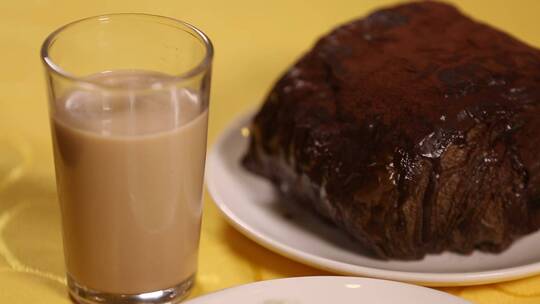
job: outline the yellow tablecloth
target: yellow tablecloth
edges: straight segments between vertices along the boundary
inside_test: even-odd
[[[62,246],[46,105],[46,92],[38,50],[45,36],[60,25],[86,16],[114,12],[144,12],[171,16],[196,24],[212,38],[216,49],[213,83],[209,142],[211,146],[219,133],[234,116],[260,102],[278,75],[304,51],[309,48],[317,37],[335,25],[366,13],[376,7],[393,1],[356,0],[346,1],[334,0],[274,1],[241,0],[220,1],[200,0],[195,1],[177,0],[158,1],[150,0],[98,0],[86,1],[64,0],[45,0],[9,1],[5,0],[0,3],[0,268],[0,303],[69,303],[65,290]],[[326,273],[294,262],[273,253],[247,239],[225,223],[208,196],[206,195],[200,254],[200,270],[194,296],[253,281],[292,276],[321,275]],[[502,28],[533,45],[540,46],[540,25],[538,21],[540,1],[464,0],[455,2],[467,13]],[[540,276],[518,281],[475,287],[442,289],[477,303],[540,303]]]

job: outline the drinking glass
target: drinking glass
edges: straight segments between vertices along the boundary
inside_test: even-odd
[[[76,301],[82,303],[176,303],[187,295],[195,279],[202,207],[202,193],[205,158],[211,69],[213,54],[212,44],[205,34],[190,24],[170,18],[144,14],[112,14],[83,19],[64,26],[49,35],[43,44],[41,51],[49,93],[49,109],[59,203],[61,208],[64,250],[69,294]]]

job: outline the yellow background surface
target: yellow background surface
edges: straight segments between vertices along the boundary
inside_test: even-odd
[[[367,13],[375,8],[396,1],[340,0],[272,1],[252,0],[240,1],[200,0],[196,1],[174,0],[167,1],[111,0],[78,1],[70,0],[1,0],[0,5],[0,287],[0,303],[69,303],[65,290],[60,224],[55,185],[46,103],[46,90],[38,50],[46,35],[61,25],[86,16],[115,12],[142,12],[165,15],[181,19],[197,25],[212,38],[216,51],[213,82],[209,140],[210,146],[224,127],[238,114],[260,102],[280,74],[321,35],[336,25]],[[326,274],[277,255],[248,240],[229,226],[219,214],[208,195],[206,195],[201,243],[198,281],[192,297],[228,287],[260,280],[283,277]],[[455,2],[466,13],[505,30],[535,46],[540,46],[540,1],[464,0]],[[477,303],[540,303],[540,276],[518,281],[475,287],[442,289]]]

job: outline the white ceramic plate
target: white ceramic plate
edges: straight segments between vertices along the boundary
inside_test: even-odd
[[[309,212],[299,210],[295,204],[280,203],[269,182],[244,170],[239,161],[245,152],[248,140],[241,133],[241,128],[247,125],[252,113],[248,113],[236,120],[218,139],[208,157],[206,181],[208,189],[218,207],[233,226],[258,243],[274,251],[297,261],[322,269],[342,274],[374,277],[409,282],[431,286],[474,285],[514,279],[540,273],[540,232],[534,233],[515,242],[512,247],[500,254],[492,254],[477,252],[467,256],[450,253],[430,255],[419,261],[383,261],[365,256],[359,251],[355,242],[349,237],[336,228],[327,224]]]
[[[404,304],[466,304],[470,303],[457,297],[435,290],[423,287],[390,281],[363,278],[345,277],[321,276],[317,277],[301,277],[258,282],[224,290],[188,301],[185,304],[221,304],[225,303],[246,304],[327,304],[331,303],[348,304],[368,303],[389,304],[399,303]]]

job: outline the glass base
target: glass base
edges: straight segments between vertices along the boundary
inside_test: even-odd
[[[101,292],[89,289],[80,285],[68,275],[67,278],[68,287],[70,296],[75,303],[84,304],[101,304],[105,303],[110,304],[171,304],[178,303],[187,297],[193,286],[195,279],[194,275],[177,285],[166,289],[138,294],[114,294]]]

